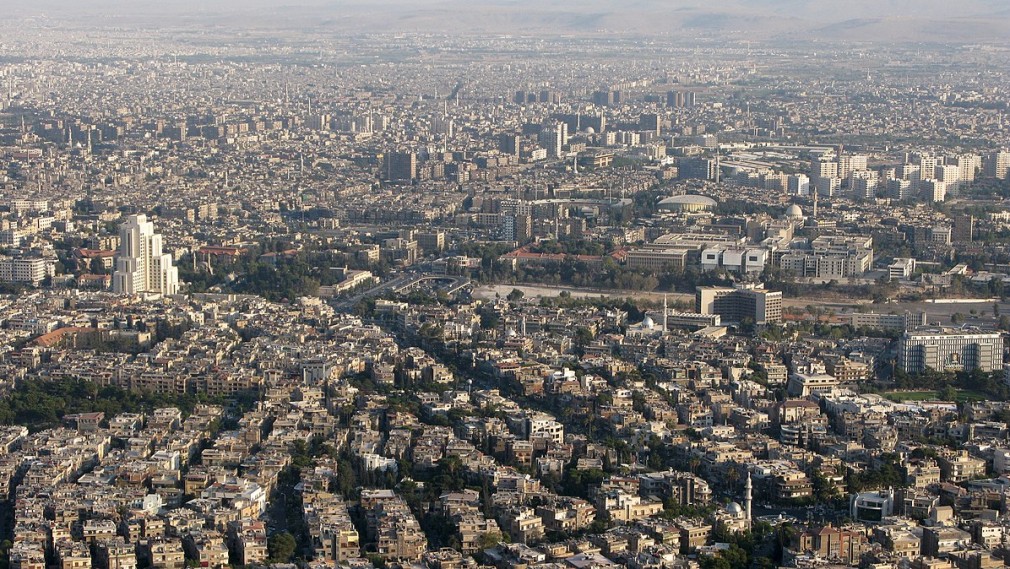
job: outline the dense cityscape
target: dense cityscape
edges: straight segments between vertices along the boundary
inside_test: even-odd
[[[1010,562],[1010,48],[1001,42],[854,42],[698,34],[347,32],[134,25],[125,19],[100,25],[39,16],[0,25],[0,566],[22,569],[241,567],[632,569],[996,569]]]

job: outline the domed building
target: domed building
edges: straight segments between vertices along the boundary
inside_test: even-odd
[[[662,324],[657,324],[653,318],[647,315],[642,322],[628,326],[625,333],[626,337],[631,338],[659,337],[666,333]]]
[[[659,201],[657,206],[660,211],[679,212],[700,212],[711,211],[718,205],[717,201],[709,197],[695,194],[684,194],[665,198]]]
[[[745,531],[751,528],[751,516],[752,484],[749,472],[745,487],[744,498],[745,506],[735,501],[728,504],[721,510],[717,511],[715,515],[718,522],[731,531]]]
[[[802,209],[796,204],[791,204],[787,209],[785,213],[785,218],[792,220],[802,220],[804,216]]]

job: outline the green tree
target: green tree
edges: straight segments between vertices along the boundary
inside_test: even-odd
[[[268,539],[268,549],[270,562],[283,563],[290,561],[295,552],[297,545],[296,541],[293,535],[287,532],[284,532],[275,534]]]
[[[998,325],[999,329],[1006,331],[1010,331],[1010,316],[1004,315],[999,316]]]
[[[484,550],[492,548],[496,546],[503,541],[503,536],[502,532],[492,531],[481,534],[476,540],[476,544],[479,550]]]

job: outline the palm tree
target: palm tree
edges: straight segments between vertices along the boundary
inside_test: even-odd
[[[731,466],[726,473],[725,478],[727,487],[731,489],[735,488],[736,483],[740,477],[740,473],[735,466]]]
[[[696,474],[698,466],[701,464],[701,460],[697,456],[692,456],[689,461],[690,470],[692,474]]]

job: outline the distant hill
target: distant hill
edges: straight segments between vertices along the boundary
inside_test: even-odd
[[[122,24],[208,26],[224,25],[259,28],[309,28],[340,32],[412,32],[506,34],[621,34],[711,36],[759,40],[781,38],[859,41],[929,42],[1010,41],[1010,5],[1004,0],[776,0],[284,0],[88,0],[40,0],[33,2],[14,0],[25,5],[17,13],[54,19],[75,18],[113,25]]]

